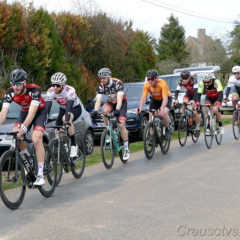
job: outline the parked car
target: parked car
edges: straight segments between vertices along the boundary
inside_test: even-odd
[[[126,127],[129,133],[129,135],[133,135],[142,139],[143,131],[145,125],[148,120],[148,111],[150,100],[150,98],[147,99],[146,103],[143,108],[145,113],[142,119],[137,115],[136,114],[136,109],[138,108],[140,99],[141,98],[144,84],[144,82],[135,82],[133,83],[126,83],[125,82],[124,87],[127,97],[128,107],[127,114]],[[105,128],[105,124],[102,118],[97,118],[95,123],[93,123],[94,133],[95,137],[99,137]],[[86,107],[87,111],[91,112],[93,111],[96,99],[95,98],[90,100],[89,99],[89,103]],[[102,98],[101,106],[107,101],[107,98],[104,94]],[[101,107],[99,113],[100,112],[102,111]]]
[[[85,109],[81,102],[82,108],[82,114],[74,123],[76,134],[77,141],[79,137],[85,143],[87,156],[93,152],[94,145],[93,130],[91,118],[89,113]],[[50,140],[55,137],[54,129],[47,127],[55,125],[59,110],[59,105],[54,100],[53,102],[48,122],[46,125],[46,129],[43,138],[44,143],[49,143]],[[13,101],[10,106],[9,112],[5,121],[0,127],[0,132],[12,131],[17,118],[18,118],[20,110],[20,106]],[[12,143],[12,136],[0,135],[0,155],[11,147]],[[44,99],[47,94],[43,94]],[[30,133],[31,135],[31,130]]]

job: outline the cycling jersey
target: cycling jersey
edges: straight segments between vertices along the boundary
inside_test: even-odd
[[[230,76],[227,87],[226,92],[226,97],[228,97],[231,89],[231,87],[235,87],[235,92],[239,93],[240,87],[240,79],[238,79],[234,76],[236,75],[231,75],[233,76]]]
[[[179,92],[181,89],[181,87],[185,87],[187,92],[188,93],[192,95],[193,95],[198,92],[197,91],[198,86],[197,81],[193,76],[190,76],[190,78],[188,82],[189,83],[184,83],[186,82],[182,80],[184,79],[180,79],[177,86],[175,94],[175,99],[179,98],[178,97]]]
[[[73,102],[73,106],[71,107],[75,107],[79,105],[80,105],[80,100],[78,97],[74,88],[68,85],[64,85],[63,90],[58,94],[55,93],[54,88],[54,87],[49,88],[49,89],[47,92],[46,101],[51,101],[55,100],[60,106],[61,108],[66,109],[66,107],[67,101],[72,100]]]
[[[97,91],[97,97],[101,97],[103,94],[108,96],[108,101],[114,104],[117,103],[117,94],[119,93],[123,95],[123,101],[126,101],[127,99],[126,95],[124,92],[124,87],[123,83],[119,79],[113,78],[111,78],[108,85],[104,85],[101,83],[98,88]]]
[[[144,85],[143,92],[142,96],[146,98],[147,98],[148,93],[150,93],[153,99],[158,100],[158,101],[163,99],[163,97],[170,97],[172,96],[166,81],[161,79],[157,79],[156,82],[155,86],[152,86],[149,81],[146,81]]]
[[[23,95],[16,95],[12,86],[7,91],[4,96],[3,103],[3,107],[5,107],[9,108],[10,105],[12,101],[13,101],[19,105],[21,106],[21,110],[24,111],[28,111],[31,103],[32,105],[38,106],[38,110],[40,110],[44,108],[45,106],[45,102],[41,95],[41,92],[40,87],[34,84],[27,84],[26,87],[27,92]]]
[[[206,92],[207,97],[211,99],[216,99],[220,102],[222,102],[223,98],[223,88],[221,83],[220,80],[216,79],[214,80],[213,80],[212,84],[207,87],[202,80],[201,82],[200,82],[198,90],[198,101],[200,101],[201,94],[205,92]]]

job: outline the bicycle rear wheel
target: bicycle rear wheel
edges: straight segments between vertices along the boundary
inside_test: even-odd
[[[204,135],[205,143],[208,149],[210,149],[212,145],[213,139],[213,132],[210,126],[210,129],[209,129],[208,129],[207,125],[208,125],[209,122],[210,124],[210,116],[207,116],[205,121],[204,130]],[[207,130],[209,130],[211,130],[209,131]]]
[[[153,123],[152,122],[148,122],[145,127],[144,130],[143,138],[144,146],[144,150],[145,156],[149,159],[151,159],[153,157],[155,150],[156,144],[155,140],[154,135]],[[152,129],[152,133],[151,135],[150,129]]]
[[[61,181],[63,172],[63,155],[61,147],[60,146],[58,150],[58,142],[57,138],[55,138],[50,141],[48,148],[50,152],[50,158],[53,159],[56,164],[57,168],[56,185],[56,186],[59,185],[60,181]],[[52,180],[51,175],[47,175],[48,179],[49,182],[53,181],[53,178]]]
[[[41,194],[45,197],[51,197],[53,194],[57,185],[57,163],[56,159],[52,157],[51,153],[49,151],[47,144],[44,145],[45,150],[45,154],[44,169],[44,174],[45,184],[41,186],[38,188]]]
[[[19,162],[18,165],[18,170],[16,173],[16,164],[15,151],[11,150],[8,150],[2,155],[0,163],[0,195],[3,202],[6,206],[7,207],[13,210],[18,208],[21,204],[24,198],[26,190],[26,183],[23,165]]]
[[[233,113],[232,124],[233,134],[235,139],[238,140],[240,136],[240,123],[239,112],[236,110],[235,109]]]
[[[79,178],[81,177],[84,171],[85,167],[86,158],[86,154],[85,147],[82,141],[79,139],[77,143],[78,150],[77,153],[77,157],[73,158],[71,158],[71,170],[74,177],[78,179]]]
[[[187,127],[187,121],[186,116],[182,116],[179,121],[178,132],[178,136],[179,144],[183,147],[186,143],[188,134]]]
[[[112,137],[111,139],[110,133],[108,129],[105,129],[102,134],[101,137],[101,150],[102,160],[104,164],[104,166],[108,169],[110,169],[113,165],[114,162],[115,152],[113,148]]]
[[[120,159],[122,162],[124,164],[128,162],[128,160],[123,160],[124,148],[123,148],[119,151],[119,155]],[[124,145],[123,141],[119,135],[119,147],[122,147]]]

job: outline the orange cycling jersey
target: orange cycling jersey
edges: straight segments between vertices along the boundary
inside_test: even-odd
[[[161,79],[157,79],[156,82],[155,86],[152,86],[149,81],[145,82],[143,90],[143,97],[147,98],[148,93],[150,93],[153,99],[159,101],[163,99],[163,97],[171,97],[172,95],[169,89],[168,85],[166,81]]]

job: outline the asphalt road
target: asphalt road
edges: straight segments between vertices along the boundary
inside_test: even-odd
[[[125,166],[118,159],[111,170],[106,170],[102,163],[86,168],[83,177],[79,180],[75,180],[70,173],[63,176],[63,181],[52,198],[46,199],[39,194],[38,190],[28,190],[22,205],[18,210],[12,211],[8,209],[0,202],[0,240],[7,240],[57,240],[61,239],[84,240],[146,240],[151,239],[155,240],[206,239],[240,239],[240,142],[233,139],[231,128],[227,126],[223,139],[222,146],[217,146],[215,141],[211,150],[207,150],[202,136],[195,145],[189,138],[185,147],[180,147],[177,141],[172,142],[169,153],[163,156],[158,149],[151,161],[146,159],[143,151],[133,154]]]

